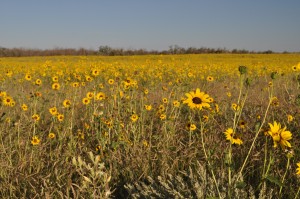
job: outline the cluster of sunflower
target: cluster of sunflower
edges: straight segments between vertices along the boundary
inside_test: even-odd
[[[14,107],[16,103],[12,97],[8,95],[5,91],[0,91],[0,98],[2,102],[3,105],[5,106]]]

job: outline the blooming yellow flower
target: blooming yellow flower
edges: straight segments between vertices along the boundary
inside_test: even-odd
[[[40,116],[38,114],[34,114],[33,116],[32,114],[32,119],[35,121],[39,121],[40,120]]]
[[[55,138],[56,135],[55,134],[51,132],[51,133],[48,134],[48,138],[52,139]]]
[[[243,143],[241,139],[237,137],[235,132],[234,132],[232,128],[228,128],[224,133],[226,137],[226,140],[228,140],[232,143],[230,144],[236,144],[241,145]]]
[[[108,84],[112,85],[113,83],[114,85],[114,80],[113,79],[109,79],[108,82]]]
[[[300,176],[300,162],[297,163],[296,174]]]
[[[67,108],[71,106],[71,104],[70,100],[67,99],[63,101],[63,105],[66,109]]]
[[[214,78],[211,76],[209,76],[205,79],[208,79],[206,80],[210,82],[214,81]]]
[[[55,107],[53,107],[49,109],[50,114],[54,116],[58,113],[57,108]]]
[[[144,105],[144,108],[148,111],[150,111],[152,108],[152,106],[150,105]]]
[[[292,115],[289,115],[287,116],[288,122],[292,122],[294,118],[293,117]]]
[[[41,85],[42,84],[42,80],[41,79],[37,79],[35,82],[36,85]]]
[[[31,75],[30,74],[26,74],[25,77],[26,80],[29,81],[32,79]]]
[[[32,145],[38,145],[40,142],[40,140],[37,136],[33,136],[32,138],[32,142],[31,140]]]
[[[101,92],[100,92],[96,94],[96,100],[104,100],[106,96],[105,93]]]
[[[197,128],[195,124],[189,123],[186,125],[186,127],[189,131],[193,131],[197,129],[195,128]]]
[[[83,104],[87,105],[88,104],[90,103],[90,99],[86,97],[82,99]]]
[[[134,114],[130,117],[133,122],[136,122],[138,119],[139,118],[137,114]]]
[[[197,109],[202,110],[204,108],[208,108],[210,107],[209,102],[210,102],[209,99],[210,98],[209,95],[203,92],[200,92],[200,89],[198,88],[194,91],[185,94],[187,97],[187,99],[182,102],[189,105],[188,106],[192,109]]]
[[[168,103],[168,99],[166,98],[164,98],[162,99],[163,103]]]
[[[27,105],[26,104],[22,104],[21,108],[22,108],[23,111],[27,111],[28,109]]]
[[[88,92],[86,95],[87,98],[92,99],[94,97],[94,93],[92,92]]]
[[[269,123],[270,128],[268,132],[269,135],[273,138],[274,146],[275,147],[279,146],[278,145],[278,144],[284,149],[286,147],[291,147],[291,145],[288,141],[292,139],[292,133],[290,131],[286,131],[286,127],[282,128],[281,127],[280,123],[278,123],[275,121],[274,120],[274,124]]]
[[[161,114],[160,117],[161,120],[165,120],[166,118],[166,114]]]
[[[231,108],[235,111],[239,111],[240,110],[240,106],[239,106],[235,103],[234,102],[231,106]]]
[[[173,102],[173,106],[178,108],[180,106],[180,102],[178,100],[174,100]]]
[[[60,88],[60,84],[56,82],[52,84],[52,89],[55,90],[59,90]]]
[[[64,115],[62,114],[58,114],[57,117],[58,121],[61,122],[64,120]]]

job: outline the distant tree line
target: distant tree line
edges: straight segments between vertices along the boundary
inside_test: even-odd
[[[77,49],[71,48],[58,48],[42,50],[40,49],[15,48],[8,48],[0,47],[0,57],[13,57],[36,56],[48,56],[71,55],[77,55],[81,56],[92,55],[115,56],[140,55],[147,55],[151,54],[156,55],[162,54],[166,55],[175,54],[255,54],[269,54],[276,53],[270,50],[264,51],[250,51],[243,49],[237,49],[229,50],[225,48],[211,48],[203,47],[199,48],[191,47],[185,48],[175,45],[169,46],[169,49],[160,51],[158,50],[134,49],[113,48],[109,46],[105,45],[99,47],[98,50],[94,50],[81,48]],[[282,52],[285,53],[290,53],[288,52]]]

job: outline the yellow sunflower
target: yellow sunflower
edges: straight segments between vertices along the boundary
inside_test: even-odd
[[[236,144],[240,145],[244,142],[239,138],[237,137],[235,132],[234,132],[232,128],[228,128],[224,133],[226,137],[226,140],[228,140],[232,143],[230,144]]]
[[[274,146],[275,147],[279,146],[278,145],[278,144],[284,149],[286,147],[291,147],[291,145],[288,141],[292,139],[292,134],[291,132],[286,130],[286,127],[282,128],[281,127],[280,123],[278,123],[275,121],[274,120],[274,124],[269,123],[270,128],[268,132],[269,135],[273,138]]]
[[[40,140],[37,136],[33,136],[32,138],[32,142],[31,140],[32,145],[38,145],[40,142]]]
[[[71,106],[71,104],[70,100],[67,99],[63,101],[63,105],[66,109],[67,108]]]
[[[297,163],[296,174],[300,176],[300,162]]]
[[[194,91],[184,94],[188,97],[182,102],[189,105],[188,106],[192,109],[197,109],[202,110],[204,108],[208,108],[211,106],[209,105],[210,99],[209,101],[210,96],[202,91],[201,93],[199,88],[197,88],[196,91]]]

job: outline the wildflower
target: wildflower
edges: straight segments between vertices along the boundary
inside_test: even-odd
[[[94,93],[92,92],[88,92],[86,95],[87,98],[92,99],[94,97]]]
[[[145,95],[148,95],[149,91],[150,90],[146,89],[144,91]]]
[[[213,80],[215,79],[211,76],[209,76],[205,79],[209,82],[215,81]]]
[[[103,83],[101,83],[98,85],[100,89],[103,89],[104,87]]]
[[[57,76],[53,76],[52,79],[53,82],[58,82],[58,77]]]
[[[300,175],[300,162],[297,163],[296,173],[299,177]]]
[[[203,115],[203,121],[206,122],[208,121],[209,117],[207,115]]]
[[[167,98],[164,98],[162,99],[163,103],[166,103],[164,104],[168,103],[168,99]]]
[[[101,149],[101,146],[99,145],[96,146],[96,150],[98,153]]]
[[[138,119],[139,118],[137,114],[131,114],[133,115],[129,118],[134,122],[136,122]]]
[[[87,75],[86,74],[85,78],[87,82],[91,82],[93,79],[91,76]]]
[[[38,114],[34,114],[33,116],[32,114],[32,118],[35,122],[40,120],[40,116]]]
[[[13,99],[9,96],[5,96],[2,101],[5,106],[11,106],[11,107],[15,105],[15,103]]]
[[[198,87],[195,92],[193,91],[185,94],[188,98],[182,102],[188,104],[188,106],[192,109],[196,108],[197,109],[201,110],[206,107],[208,108],[210,107],[209,102],[209,95],[204,93],[205,92],[200,92],[200,90]]]
[[[278,107],[279,105],[279,101],[277,97],[273,97],[271,100],[271,104],[274,106]]]
[[[241,145],[243,143],[241,139],[237,137],[236,133],[234,132],[232,128],[228,128],[224,133],[226,137],[226,140],[228,140],[232,143],[230,144],[236,144]]]
[[[28,109],[27,105],[26,104],[22,104],[21,108],[22,108],[23,111],[27,111]]]
[[[39,86],[40,85],[42,84],[42,80],[41,79],[37,79],[35,82],[35,84]]]
[[[71,104],[70,100],[67,99],[63,101],[63,105],[66,109],[67,108],[71,106]]]
[[[160,117],[161,120],[165,120],[166,118],[166,114],[161,114]]]
[[[56,82],[52,84],[52,89],[55,90],[59,90],[60,88],[60,84]]]
[[[240,110],[240,106],[239,106],[235,103],[234,102],[231,106],[231,108],[235,111],[239,111]]]
[[[292,69],[295,73],[297,70],[297,66],[295,64],[293,67],[292,65]]]
[[[271,80],[268,84],[269,87],[272,87],[273,86],[273,82]]]
[[[147,141],[146,140],[142,140],[144,141],[142,142],[144,147],[148,147],[149,145]]]
[[[32,142],[31,140],[32,145],[38,145],[40,142],[40,140],[37,136],[33,136],[32,138]]]
[[[86,97],[82,99],[83,104],[87,105],[88,104],[90,103],[90,99]]]
[[[174,100],[173,103],[174,108],[175,107],[179,107],[180,106],[180,102],[178,100]]]
[[[72,87],[76,88],[80,86],[79,82],[73,82],[72,85]]]
[[[113,83],[114,85],[114,80],[113,79],[109,79],[108,82],[108,84],[112,85]]]
[[[58,121],[61,122],[64,120],[64,115],[62,114],[58,114],[57,117]]]
[[[56,135],[55,134],[51,132],[51,133],[48,134],[48,138],[52,139],[55,138]]]
[[[57,108],[55,107],[53,107],[49,109],[50,114],[54,116],[58,113]]]
[[[32,79],[31,75],[30,74],[26,74],[25,77],[26,80],[29,81]]]
[[[195,128],[197,128],[195,124],[189,123],[186,125],[186,127],[189,131],[193,131],[197,129]]]
[[[92,73],[93,76],[98,76],[100,73],[100,71],[96,69],[92,69],[91,73]]]
[[[150,105],[144,105],[144,108],[148,111],[150,111],[152,108],[152,106]]]
[[[105,93],[101,92],[99,92],[98,94],[97,92],[96,99],[97,100],[101,100],[105,99],[106,95],[105,97]]]
[[[291,147],[291,145],[288,141],[292,139],[292,133],[290,131],[286,131],[286,127],[282,128],[281,127],[280,123],[278,123],[275,121],[274,120],[274,124],[269,123],[270,128],[268,132],[269,135],[273,138],[274,146],[275,147],[279,146],[278,145],[278,144],[284,149],[286,147]]]
[[[246,126],[246,122],[244,120],[240,120],[239,122],[239,126],[241,129],[245,129]]]
[[[226,95],[229,97],[231,97],[231,92],[227,92]]]
[[[293,119],[294,119],[292,115],[288,115],[287,118],[289,123],[293,121]]]

